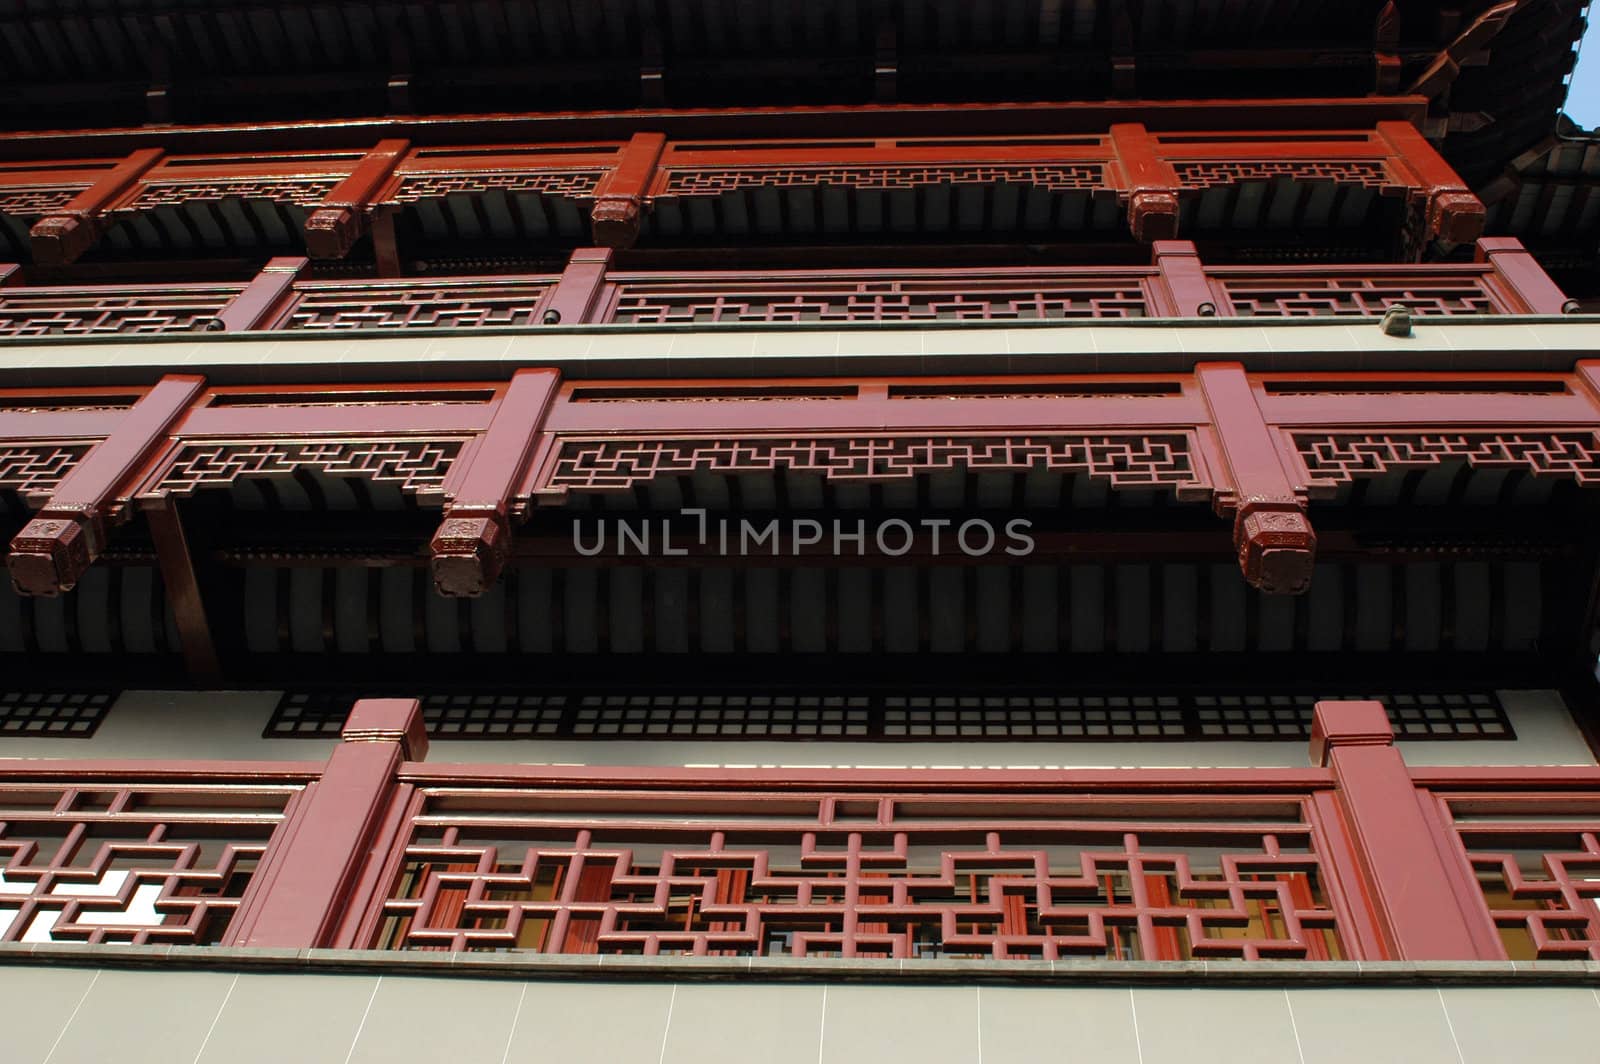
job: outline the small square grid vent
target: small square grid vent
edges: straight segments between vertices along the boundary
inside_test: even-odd
[[[0,691],[0,736],[25,736],[90,738],[102,722],[116,695],[108,692],[66,692]]]
[[[1374,699],[1385,703],[1398,739],[1515,739],[1506,711],[1493,693],[1351,695],[1262,693],[1065,695],[1038,693],[1003,694],[773,693],[730,692],[682,693],[556,691],[537,694],[462,692],[421,696],[428,733],[436,739],[705,739],[929,741],[1303,741],[1309,738],[1314,704],[1325,699]],[[356,695],[332,692],[286,693],[265,732],[266,737],[336,737]]]

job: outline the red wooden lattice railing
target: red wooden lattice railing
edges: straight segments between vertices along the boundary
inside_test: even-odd
[[[1188,243],[1158,241],[1151,267],[1051,267],[743,272],[613,272],[605,249],[581,249],[563,275],[468,276],[393,280],[314,280],[299,278],[309,260],[281,257],[248,285],[0,287],[0,337],[168,333],[216,330],[314,330],[522,327],[550,324],[715,324],[720,323],[1009,321],[1131,318],[1196,315],[1278,317],[1374,316],[1397,304],[1425,316],[1560,314],[1571,304],[1520,244],[1509,238],[1483,239],[1476,262],[1411,265],[1205,267]]]
[[[1024,771],[718,770],[428,765],[417,703],[393,699],[358,702],[328,763],[0,762],[0,940],[712,956],[1210,959],[1421,960],[1600,957],[1600,767],[1407,769],[1378,702],[1323,702],[1317,708],[1310,769]]]

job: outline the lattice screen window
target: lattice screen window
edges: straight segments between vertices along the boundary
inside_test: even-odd
[[[0,736],[23,736],[88,738],[92,736],[103,720],[116,696],[107,692],[0,691]]]
[[[1516,739],[1509,718],[1497,697],[1490,692],[1353,694],[1337,693],[1108,694],[1072,695],[1043,693],[947,694],[865,692],[614,692],[577,690],[527,694],[500,692],[439,693],[421,696],[428,733],[436,739],[564,738],[568,739],[966,741],[1303,741],[1308,739],[1315,702],[1330,699],[1375,699],[1385,703],[1399,739]],[[336,692],[292,692],[285,695],[264,734],[268,737],[336,737],[356,695]]]

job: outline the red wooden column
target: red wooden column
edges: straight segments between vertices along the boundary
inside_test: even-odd
[[[1217,510],[1225,515],[1231,508],[1234,518],[1234,539],[1242,572],[1250,584],[1266,592],[1296,594],[1308,590],[1315,558],[1316,535],[1283,465],[1276,444],[1262,414],[1241,363],[1203,363],[1195,368],[1196,377],[1207,406],[1232,486],[1232,495],[1218,494]]]
[[[106,545],[110,522],[128,482],[142,470],[146,462],[168,441],[171,428],[188,409],[205,384],[204,376],[166,375],[137,402],[106,439],[100,442],[64,477],[47,503],[13,540],[7,562],[14,586],[22,594],[52,596],[71,589]]]
[[[513,534],[510,524],[511,497],[532,456],[541,426],[559,383],[559,372],[553,369],[525,369],[517,372],[495,411],[458,484],[430,546],[435,584],[442,595],[476,596],[491,586],[510,554]]]
[[[1468,911],[1459,881],[1439,849],[1405,762],[1394,746],[1394,736],[1383,704],[1371,701],[1329,701],[1316,703],[1310,751],[1313,764],[1332,769],[1338,785],[1338,804],[1352,842],[1365,897],[1395,960],[1497,959],[1502,955],[1486,910]]]
[[[161,149],[138,149],[62,207],[37,221],[30,232],[34,261],[46,265],[64,265],[73,262],[88,250],[101,236],[105,227],[104,211],[119,197],[163,158]]]
[[[352,901],[350,895],[387,811],[403,790],[396,777],[402,761],[425,759],[428,745],[419,701],[411,699],[365,699],[357,701],[342,731],[342,741],[330,757],[319,780],[311,785],[283,834],[265,856],[246,903],[230,935],[229,945],[268,948],[312,948],[327,945]]]
[[[314,259],[342,259],[369,229],[374,205],[388,181],[409,150],[409,142],[402,139],[385,139],[366,154],[349,176],[339,183],[307,218],[304,228],[307,251]]]
[[[1476,242],[1475,261],[1493,266],[1495,279],[1505,291],[1519,303],[1524,313],[1558,315],[1573,312],[1578,304],[1566,296],[1516,237],[1482,237]]]
[[[594,243],[613,248],[629,248],[637,241],[641,224],[644,202],[665,144],[665,135],[657,133],[636,133],[622,149],[617,163],[599,183],[592,213]]]
[[[1181,184],[1171,164],[1159,156],[1156,141],[1141,123],[1118,123],[1110,126],[1110,140],[1128,192],[1128,217],[1133,236],[1141,242],[1173,239],[1178,235],[1179,189]]]
[[[1212,290],[1194,243],[1184,240],[1157,240],[1152,245],[1152,258],[1158,272],[1152,283],[1153,309],[1156,315],[1170,317],[1215,316],[1219,315],[1219,304]],[[1231,307],[1220,311],[1226,315]]]
[[[1416,206],[1421,213],[1422,237],[1453,243],[1469,243],[1482,233],[1486,219],[1486,209],[1452,168],[1414,125],[1404,121],[1379,121],[1377,125],[1378,132],[1393,149],[1405,167],[1410,169],[1422,191],[1423,202]]]
[[[224,331],[245,331],[270,328],[292,294],[294,282],[309,263],[309,258],[295,256],[271,258],[259,274],[217,314],[216,327]]]
[[[612,248],[578,248],[573,251],[543,314],[544,324],[577,324],[590,322],[600,308],[600,299],[605,283],[605,276],[613,255]]]

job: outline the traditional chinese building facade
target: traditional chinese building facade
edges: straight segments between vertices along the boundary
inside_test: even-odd
[[[1589,1060],[1600,1042],[1600,785],[1596,610],[1600,580],[1600,271],[1600,149],[1558,115],[1584,13],[1577,0],[1422,2],[677,0],[0,4],[0,488],[10,584],[0,599],[0,999],[11,1061],[178,1060],[1030,1060],[1067,1051],[1104,1060]]]

